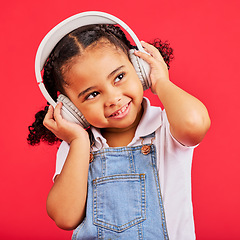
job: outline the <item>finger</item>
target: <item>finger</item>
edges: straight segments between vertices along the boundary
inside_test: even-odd
[[[63,104],[61,103],[63,102],[59,102],[56,106],[54,110],[54,119],[58,122],[62,120],[63,119],[61,113],[61,109]]]
[[[163,58],[160,53],[158,49],[152,45],[143,41],[141,41],[141,43],[145,51],[147,52],[156,59],[159,60],[163,60]]]
[[[146,53],[136,50],[135,49],[134,54],[139,57],[145,61],[150,65],[153,65],[156,61],[152,56]]]
[[[45,116],[45,119],[53,119],[53,114],[54,110],[52,105],[51,104],[48,108],[48,110]]]
[[[50,105],[48,109],[48,112],[47,112],[43,121],[43,125],[47,128],[49,129],[54,127],[55,123],[54,116],[53,117],[54,113],[54,110],[52,106]]]

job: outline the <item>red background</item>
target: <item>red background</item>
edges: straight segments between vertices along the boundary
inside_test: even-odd
[[[1,58],[1,85],[0,89],[2,102],[1,128],[0,203],[0,238],[5,240],[20,239],[50,240],[70,239],[71,233],[57,228],[54,223],[47,215],[45,208],[46,197],[51,186],[55,165],[56,146],[49,146],[45,144],[35,147],[28,146],[26,140],[28,132],[27,127],[33,121],[35,112],[44,106],[45,102],[36,84],[34,72],[34,59],[37,48],[44,35],[54,26],[62,20],[74,14],[88,10],[98,10],[107,12],[117,16],[124,21],[133,29],[140,39],[147,41],[157,37],[169,41],[174,49],[175,59],[172,63],[170,73],[171,81],[200,99],[208,108],[212,121],[211,129],[195,152],[192,173],[194,214],[196,226],[197,240],[233,240],[240,239],[239,217],[240,179],[239,171],[240,167],[239,149],[240,87],[240,66],[239,62],[240,24],[239,12],[240,8],[240,1],[203,0],[199,1],[185,0],[178,1],[150,0],[137,3],[133,1],[94,0],[85,2],[73,0],[11,1],[1,2],[0,24],[1,28],[0,48]],[[156,98],[151,96],[152,104],[158,104]]]

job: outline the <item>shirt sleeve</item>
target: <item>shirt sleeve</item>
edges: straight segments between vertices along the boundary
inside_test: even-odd
[[[53,177],[53,182],[54,180],[57,175],[61,173],[62,169],[68,154],[69,150],[69,144],[67,142],[63,141],[60,145],[60,146],[58,150],[56,160],[56,164],[55,173]]]

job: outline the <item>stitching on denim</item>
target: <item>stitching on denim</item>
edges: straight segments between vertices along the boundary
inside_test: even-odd
[[[115,175],[99,178],[93,180],[93,213],[94,225],[98,226],[117,232],[121,232],[145,220],[146,218],[146,201],[145,180],[145,174],[118,174],[120,175]],[[136,218],[120,226],[117,226],[113,224],[104,222],[104,221],[97,219],[97,211],[98,213],[97,206],[97,187],[98,185],[103,183],[112,181],[116,181],[117,180],[136,181],[140,183],[141,193],[141,217]]]
[[[140,180],[141,175],[146,175],[144,174],[134,173],[136,174],[117,174],[106,176],[101,177],[94,179],[93,178],[94,185],[95,183],[100,184],[106,182],[114,181],[115,180],[119,181],[120,180],[127,180],[125,181],[129,180],[134,181],[132,180],[137,180],[141,181]]]
[[[96,189],[97,187],[93,179],[92,189],[93,187],[93,196],[92,194],[93,198],[92,210],[93,218],[93,222],[96,217],[96,213],[95,209],[97,209],[97,191]],[[94,197],[95,195],[96,197]]]
[[[105,225],[106,223],[102,221],[98,220],[98,221],[102,223],[99,223],[95,222],[94,224],[100,227],[113,231],[119,233],[125,231],[127,229],[131,228],[133,226],[137,225],[137,224],[142,222],[146,219],[136,218],[138,219],[140,219],[136,222],[131,223],[131,220],[129,223],[122,225],[123,226],[128,225],[126,224],[132,223],[129,225],[123,228],[117,227],[115,225],[107,224],[110,226]]]
[[[104,153],[113,153],[120,152],[131,151],[140,149],[143,146],[141,145],[138,146],[130,147],[131,146],[127,147],[117,147],[111,148],[113,147],[106,148],[96,151],[92,152],[94,156],[101,155]]]
[[[106,157],[104,153],[104,151],[101,155],[101,164],[102,172],[102,176],[105,176],[106,174]]]
[[[142,222],[138,224],[138,229],[137,227],[138,231],[138,236],[139,240],[143,240],[143,236],[142,227]]]
[[[152,159],[153,165],[153,172],[156,185],[158,193],[158,198],[161,214],[162,220],[162,224],[164,236],[164,239],[167,240],[169,239],[168,234],[166,223],[166,220],[164,208],[162,197],[159,178],[158,172],[156,168],[156,159],[155,150],[154,150],[152,151],[151,152]],[[155,149],[155,147],[154,145],[150,146],[154,149]]]
[[[145,187],[146,189],[145,182],[145,174],[140,174],[141,186],[142,190],[141,188],[142,192],[141,190],[142,195],[141,200],[141,205],[142,207],[141,212],[144,217],[142,218],[146,219],[146,191]]]
[[[127,152],[128,154],[129,163],[130,167],[130,171],[131,173],[135,173],[136,171],[135,164],[135,160],[133,156],[132,151],[129,151]]]
[[[81,224],[76,228],[72,236],[71,240],[77,240],[77,236],[81,229],[82,229],[86,222],[86,216],[85,218]]]
[[[155,180],[157,188],[158,194],[159,194],[158,201],[159,199],[159,204],[161,212],[162,220],[162,225],[164,233],[164,239],[168,240],[169,239],[167,230],[165,214],[163,203],[161,191],[160,185],[158,171],[157,173],[156,166],[156,160],[155,151],[153,151],[152,155],[152,159],[154,163],[153,171],[154,171]]]
[[[102,232],[103,234],[103,232],[101,228],[99,227],[97,227],[97,230],[98,238],[96,239],[100,240],[104,239],[103,236]]]

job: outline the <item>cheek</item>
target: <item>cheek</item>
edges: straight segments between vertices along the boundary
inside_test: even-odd
[[[100,119],[102,115],[102,111],[100,106],[93,105],[91,106],[81,108],[81,111],[85,118],[91,123],[93,121],[98,121],[98,119]]]
[[[129,83],[128,89],[130,93],[134,95],[134,94],[136,95],[137,94],[138,96],[142,96],[143,94],[143,87],[141,82],[137,76],[136,75],[134,79],[133,77]]]
[[[130,81],[134,84],[143,86],[142,85],[142,84],[140,80],[136,71],[135,70],[134,68],[131,74],[130,79],[133,81]]]

